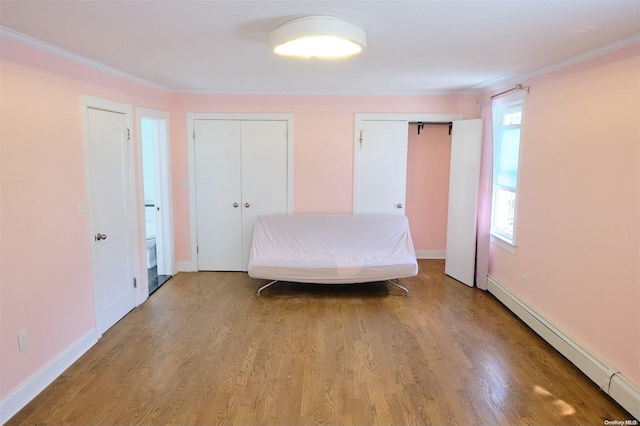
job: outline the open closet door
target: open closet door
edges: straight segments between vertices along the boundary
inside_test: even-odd
[[[405,210],[407,164],[408,134],[408,122],[404,120],[356,120],[356,137],[354,155],[354,187],[353,210],[354,214],[390,214],[405,215]]]
[[[445,274],[469,286],[473,286],[475,273],[477,196],[479,179],[482,139],[482,119],[453,121],[450,172],[448,214]]]

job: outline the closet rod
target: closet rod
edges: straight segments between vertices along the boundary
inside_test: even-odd
[[[451,135],[452,127],[452,122],[428,122],[412,121],[408,123],[411,124],[417,124],[417,134],[420,135],[420,132],[422,128],[423,130],[425,124],[432,125],[445,125],[445,124],[449,126],[449,135]]]
[[[491,96],[491,99],[495,99],[494,98],[510,92],[512,91],[521,90],[526,90],[528,94],[529,92],[530,87],[529,86],[523,87],[523,85],[521,84],[517,84],[512,88],[497,94]]]

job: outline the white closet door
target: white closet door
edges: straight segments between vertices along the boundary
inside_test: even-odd
[[[480,167],[482,136],[482,119],[454,121],[452,130],[448,214],[445,273],[455,279],[469,286],[474,286],[476,245],[477,207],[477,198]]]
[[[354,214],[405,214],[408,132],[408,121],[368,121],[362,120],[356,131],[356,137],[354,165],[354,203],[353,208]]]
[[[241,121],[233,120],[194,120],[195,140],[194,150],[195,158],[196,190],[197,254],[199,270],[242,270],[243,264],[241,189]]]
[[[196,119],[194,123],[195,137],[194,146],[196,186],[196,226],[198,270],[247,271],[255,218],[260,215],[285,214],[288,210],[288,121],[218,120]]]
[[[258,215],[287,214],[288,198],[288,138],[287,131],[288,123],[284,121],[242,121],[242,239],[243,251],[242,270],[247,272],[255,220]]]

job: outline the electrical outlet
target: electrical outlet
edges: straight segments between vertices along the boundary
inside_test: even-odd
[[[523,288],[527,288],[527,283],[528,285],[527,280],[528,280],[527,275],[524,275],[523,273],[521,283]]]
[[[18,333],[19,352],[20,351],[21,352],[25,350],[28,346],[28,338],[27,331],[23,330]]]

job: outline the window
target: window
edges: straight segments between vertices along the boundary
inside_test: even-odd
[[[493,104],[493,115],[494,119],[493,130],[494,158],[493,183],[493,196],[491,234],[507,244],[511,249],[515,247],[516,210],[517,202],[519,158],[523,110],[524,94],[517,94],[498,99]]]

